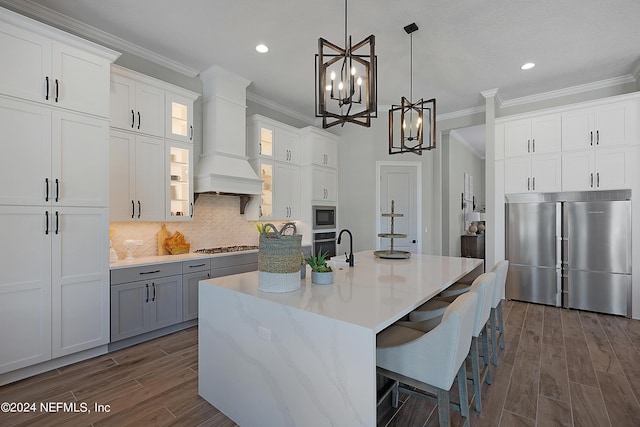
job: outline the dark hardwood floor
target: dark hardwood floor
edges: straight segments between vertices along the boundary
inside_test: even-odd
[[[500,365],[492,371],[492,385],[483,385],[483,411],[479,414],[472,410],[471,426],[611,426],[640,426],[640,322],[624,318],[509,301],[504,304],[506,348],[499,351]],[[0,402],[34,402],[39,406],[34,413],[0,413],[0,426],[156,426],[236,426],[233,422],[197,395],[197,328],[194,327],[162,338],[52,371],[18,382],[0,387]],[[437,409],[433,403],[403,395],[399,409],[380,414],[381,426],[438,426]],[[76,402],[78,412],[42,413],[39,409],[40,402]],[[94,404],[109,405],[109,412],[96,412]],[[82,412],[81,403],[85,403],[90,412]],[[453,416],[453,422],[460,421],[459,416]]]

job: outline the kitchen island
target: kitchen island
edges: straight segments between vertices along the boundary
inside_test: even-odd
[[[199,394],[242,427],[261,426],[324,426],[329,425],[372,426],[376,425],[376,334],[464,276],[481,274],[484,262],[480,259],[447,257],[413,254],[410,259],[388,260],[375,258],[372,251],[355,253],[356,265],[350,268],[345,262],[336,263],[333,285],[313,285],[309,273],[298,291],[280,294],[258,291],[258,272],[252,272],[202,281],[199,285]]]

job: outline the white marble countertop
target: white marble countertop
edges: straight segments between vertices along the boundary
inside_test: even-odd
[[[211,279],[201,282],[259,298],[357,325],[379,332],[470,272],[484,263],[481,259],[436,256],[420,254],[412,254],[410,259],[380,259],[375,257],[372,250],[355,253],[355,267],[349,267],[346,263],[334,261],[334,283],[330,285],[316,285],[311,283],[310,268],[300,290],[287,293],[267,293],[258,290],[258,271]]]
[[[116,262],[110,263],[110,270],[132,267],[177,262],[187,261],[202,258],[212,258],[258,252],[258,249],[253,250],[230,252],[212,254],[198,253],[191,253],[175,255],[149,256],[135,258],[131,260],[120,260]]]

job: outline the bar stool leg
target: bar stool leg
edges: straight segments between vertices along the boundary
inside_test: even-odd
[[[482,329],[481,334],[482,338],[483,354],[483,364],[487,367],[487,371],[486,380],[487,384],[491,384],[491,371],[490,367],[491,363],[491,357],[489,353],[488,334],[487,325],[485,324]]]
[[[498,356],[498,350],[497,327],[497,309],[492,307],[489,322],[491,333],[491,340],[493,356],[493,364],[497,367],[499,363]]]
[[[394,408],[398,408],[399,400],[399,382],[395,381],[391,392],[392,406]]]
[[[501,300],[497,307],[498,319],[498,327],[501,334],[500,341],[500,348],[504,349],[505,347],[504,330],[503,318],[502,307],[502,302]]]
[[[468,396],[466,380],[466,367],[464,361],[458,372],[457,377],[459,391],[460,407],[460,412],[463,417],[465,417],[465,425],[469,425],[469,411]]]
[[[472,372],[474,388],[475,400],[475,408],[477,412],[481,412],[482,409],[481,400],[480,374],[479,359],[478,342],[477,337],[472,337],[471,348],[471,354]]]
[[[439,423],[440,427],[451,427],[450,412],[450,406],[449,391],[440,389],[437,390],[438,407],[439,419]]]

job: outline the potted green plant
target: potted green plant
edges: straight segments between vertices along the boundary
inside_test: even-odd
[[[312,283],[317,284],[329,284],[333,283],[333,272],[331,267],[327,263],[327,253],[323,254],[321,250],[316,256],[311,256],[306,259],[307,264],[309,265],[312,270]]]

